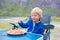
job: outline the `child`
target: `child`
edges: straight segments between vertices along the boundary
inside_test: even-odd
[[[28,28],[27,32],[30,32],[38,34],[42,34],[43,36],[44,30],[44,25],[41,21],[42,15],[42,10],[38,7],[34,7],[36,8],[32,9],[31,13],[31,17],[28,21],[27,23],[23,23],[23,21],[18,21],[18,24],[23,28]]]

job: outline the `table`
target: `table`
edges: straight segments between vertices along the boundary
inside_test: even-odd
[[[27,33],[23,35],[13,36],[7,35],[7,31],[9,30],[0,30],[0,40],[38,40],[36,39],[40,40],[44,39],[42,38],[43,36],[39,34],[31,33]]]

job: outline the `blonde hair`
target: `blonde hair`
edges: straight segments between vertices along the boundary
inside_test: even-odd
[[[38,8],[40,7],[36,7],[32,9],[31,14],[34,12],[39,14],[42,19],[42,9]]]

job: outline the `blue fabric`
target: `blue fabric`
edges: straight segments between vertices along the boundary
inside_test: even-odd
[[[7,31],[9,30],[1,30],[0,33],[0,40],[37,40],[37,39],[42,37],[42,35],[40,34],[28,33],[27,33],[24,35],[13,36],[11,35],[12,36],[7,35]]]
[[[22,21],[18,23],[21,27],[23,27],[23,28],[28,28],[28,31],[27,32],[31,32],[32,31],[32,33],[42,34],[43,35],[44,32],[44,24],[41,21],[35,24],[35,26],[34,29],[33,29],[33,20],[32,19],[29,19],[27,23],[23,23],[23,21]],[[32,30],[33,30],[33,31]]]

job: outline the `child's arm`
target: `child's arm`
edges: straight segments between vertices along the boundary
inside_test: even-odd
[[[24,20],[19,20],[18,23],[21,27],[25,28],[29,27],[30,23],[31,22],[29,18],[28,17],[27,21],[25,20],[27,19],[23,19],[27,22],[24,22],[22,21]]]
[[[21,27],[26,28],[28,27],[28,23],[29,22],[25,23],[22,21],[18,22],[18,23]]]

